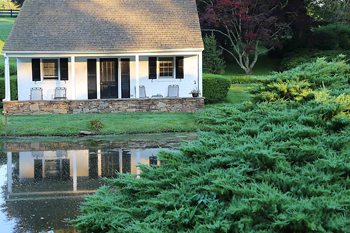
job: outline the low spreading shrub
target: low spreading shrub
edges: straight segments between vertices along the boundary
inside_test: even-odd
[[[208,103],[216,103],[224,101],[227,96],[231,83],[228,79],[220,77],[204,77],[203,80],[203,95],[206,99],[207,104]]]
[[[337,60],[333,61],[328,61],[324,58],[320,58],[313,62],[304,64],[290,70],[272,75],[270,79],[266,80],[266,85],[261,86],[256,90],[254,92],[256,101],[261,102],[267,101],[271,102],[281,100],[297,101],[310,100],[314,99],[316,90],[323,88],[332,90],[334,92],[346,93],[350,91],[348,80],[350,76],[350,66],[344,61]]]
[[[349,232],[350,220],[350,179],[350,95],[343,93],[339,95],[333,94],[350,89],[346,79],[350,66],[343,62],[329,62],[321,59],[286,72],[274,74],[257,95],[267,92],[277,99],[266,99],[259,102],[246,102],[240,105],[223,105],[210,107],[197,114],[197,123],[202,131],[196,140],[182,145],[177,152],[164,152],[159,155],[161,166],[141,166],[142,172],[139,179],[132,175],[120,174],[118,178],[107,180],[107,185],[99,189],[95,195],[89,196],[81,208],[81,215],[74,222],[77,227],[84,232],[257,232]],[[303,93],[306,89],[313,93],[312,98],[304,98]]]
[[[282,71],[291,69],[303,64],[307,63],[314,62],[319,58],[324,58],[328,61],[330,61],[340,59],[348,61],[350,60],[350,52],[345,50],[332,50],[324,51],[318,50],[302,49],[304,50],[299,50],[295,52],[288,54],[283,58],[281,62],[280,69]]]

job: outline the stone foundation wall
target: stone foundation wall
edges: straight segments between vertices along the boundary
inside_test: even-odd
[[[68,114],[91,113],[105,113],[128,112],[194,112],[203,107],[204,107],[204,98],[167,98],[155,99],[149,98],[151,99],[124,99],[102,100],[77,100],[73,101],[69,100],[61,101],[20,101],[4,102],[4,113],[11,115],[24,115],[47,114]]]

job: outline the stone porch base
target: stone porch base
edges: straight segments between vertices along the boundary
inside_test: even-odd
[[[203,107],[204,107],[204,98],[162,98],[158,99],[152,98],[147,99],[122,99],[100,100],[75,100],[53,101],[18,101],[4,102],[4,113],[10,115],[28,115],[51,114],[69,114],[92,113],[105,113],[128,112],[194,112]]]

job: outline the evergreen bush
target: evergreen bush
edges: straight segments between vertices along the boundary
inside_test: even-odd
[[[231,83],[228,79],[220,77],[204,77],[203,80],[203,95],[206,99],[207,104],[208,103],[216,103],[224,101],[227,96]]]
[[[322,58],[315,62],[303,65],[290,71],[272,75],[270,82],[256,92],[259,96],[263,91],[274,95],[276,99],[267,99],[256,102],[249,102],[239,105],[223,105],[207,108],[197,114],[197,122],[202,131],[196,140],[182,145],[177,152],[164,152],[159,155],[161,166],[157,167],[141,166],[142,172],[139,179],[131,175],[119,174],[118,178],[107,180],[107,185],[99,189],[96,194],[87,198],[81,209],[81,215],[74,222],[77,227],[84,232],[261,232],[349,232],[350,220],[350,144],[350,95],[345,93],[350,87],[347,83],[350,66],[343,62],[328,62]],[[301,93],[306,90],[313,92],[313,98],[299,99]]]
[[[206,35],[204,38],[204,43],[205,49],[203,55],[203,65],[205,72],[211,73],[214,74],[223,74],[225,69],[225,62],[223,58],[222,59],[223,51],[223,50],[218,47],[216,39],[214,35]]]
[[[350,25],[345,23],[337,23],[333,24],[329,24],[324,26],[322,26],[314,30],[313,43],[313,44],[316,49],[325,50],[332,50],[336,49],[345,50],[349,50],[350,48]]]

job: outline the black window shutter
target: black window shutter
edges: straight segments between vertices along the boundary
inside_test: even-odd
[[[88,78],[88,99],[97,99],[97,69],[96,64],[97,60],[95,59],[89,59],[87,60]]]
[[[184,57],[176,57],[176,79],[184,79]]]
[[[41,81],[41,77],[40,64],[40,59],[32,59],[32,81]]]
[[[157,79],[157,58],[155,57],[149,57],[149,79]]]
[[[61,75],[60,79],[63,81],[67,81],[69,78],[68,60],[68,58],[61,58],[60,61],[60,77]]]

